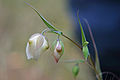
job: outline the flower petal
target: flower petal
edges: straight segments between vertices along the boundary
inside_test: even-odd
[[[29,43],[27,43],[26,50],[27,59],[29,59],[33,58],[33,57],[29,51]]]

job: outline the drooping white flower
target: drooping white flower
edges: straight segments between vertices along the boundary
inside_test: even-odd
[[[43,34],[37,33],[32,35],[27,43],[26,50],[27,59],[38,59],[41,54],[49,48],[48,42],[47,41],[45,37],[46,36],[41,35]]]

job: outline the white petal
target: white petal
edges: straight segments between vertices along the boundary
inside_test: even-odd
[[[27,59],[29,59],[33,58],[33,57],[29,50],[29,43],[27,43],[26,50]]]
[[[34,40],[42,34],[36,33],[32,35],[29,40]]]
[[[44,41],[42,47],[43,50],[45,50],[49,48],[49,46],[48,41],[44,38],[46,37],[43,37]]]
[[[54,56],[58,59],[60,58],[60,56],[58,52],[57,52],[55,48],[54,52]]]

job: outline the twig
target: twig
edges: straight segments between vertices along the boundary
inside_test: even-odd
[[[64,34],[61,35],[66,38],[76,45],[76,46],[80,48],[80,51],[82,51],[82,46],[77,44],[77,43],[70,38]]]

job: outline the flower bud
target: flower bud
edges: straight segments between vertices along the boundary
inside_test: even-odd
[[[27,43],[26,50],[27,59],[36,59],[37,60],[41,54],[42,53],[48,49],[49,47],[48,43],[45,37],[46,36],[44,36],[41,34],[37,33],[32,35]]]
[[[79,67],[77,63],[74,67],[73,65],[72,72],[75,78],[77,76],[79,72]]]
[[[64,52],[64,46],[62,42],[63,41],[57,40],[56,45],[54,48],[54,52],[53,55],[57,63],[58,63],[59,59],[60,59]]]

